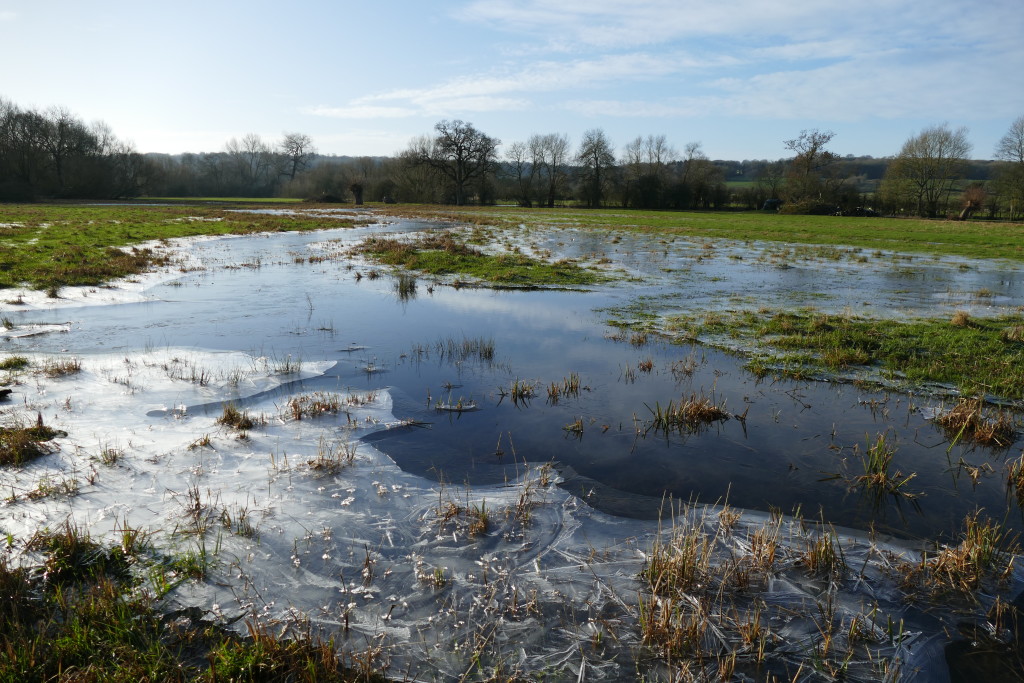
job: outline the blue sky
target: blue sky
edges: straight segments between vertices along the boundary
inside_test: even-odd
[[[103,120],[143,152],[219,151],[230,138],[254,133],[274,142],[286,131],[307,133],[324,154],[394,155],[442,119],[462,119],[508,144],[537,133],[565,133],[575,145],[587,129],[602,128],[619,150],[637,135],[664,134],[677,149],[698,140],[709,157],[727,159],[780,158],[789,155],[782,142],[812,128],[836,132],[830,148],[840,154],[894,155],[907,138],[934,123],[968,127],[974,158],[991,158],[995,144],[1024,109],[1024,4],[1019,0],[990,0],[976,4],[947,0],[631,0],[519,0],[231,1],[0,0],[0,96],[24,107],[64,106],[86,121]]]

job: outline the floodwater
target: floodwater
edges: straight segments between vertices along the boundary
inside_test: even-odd
[[[868,557],[867,529],[899,553],[922,541],[953,540],[965,516],[979,508],[1017,531],[1024,528],[1021,507],[1006,487],[1006,464],[1020,455],[1024,442],[996,451],[953,443],[930,421],[937,399],[865,390],[846,383],[757,380],[734,355],[703,346],[634,338],[606,325],[604,310],[626,306],[639,297],[656,297],[666,313],[771,306],[898,316],[1005,313],[1023,304],[1020,268],[875,254],[772,251],[771,247],[625,236],[618,240],[577,230],[535,231],[521,239],[523,248],[606,262],[621,281],[583,291],[511,291],[404,280],[342,253],[369,233],[424,230],[424,222],[400,222],[340,230],[194,241],[184,272],[133,285],[130,301],[103,305],[111,291],[86,291],[54,308],[0,304],[10,324],[0,350],[38,360],[74,356],[83,371],[59,379],[34,376],[17,387],[4,419],[42,417],[68,434],[58,454],[2,475],[0,487],[12,493],[0,513],[1,530],[20,536],[69,517],[101,534],[124,522],[153,529],[168,548],[217,553],[210,581],[179,587],[172,599],[226,616],[245,615],[284,621],[303,615],[327,632],[343,630],[352,651],[374,651],[399,674],[422,680],[483,676],[484,668],[584,680],[631,678],[639,667],[654,677],[670,675],[641,647],[630,619],[639,587],[637,576],[667,504],[730,504],[753,525],[780,513],[795,530],[805,518],[843,527],[850,557]],[[838,602],[852,616],[881,606],[906,623],[908,636],[879,647],[879,654],[905,662],[919,680],[945,680],[944,634],[967,616],[911,608],[879,573],[885,588],[848,586]],[[860,457],[881,435],[897,448],[893,468],[917,475],[903,487],[910,496],[873,496],[852,483],[863,470]],[[732,415],[698,430],[654,430],[654,410],[694,396],[709,398]],[[316,392],[345,397],[345,413],[298,420],[289,415],[288,400]],[[816,600],[821,587],[790,577],[763,588],[768,599],[789,607]],[[782,673],[815,634],[814,623],[792,624],[776,659]],[[243,436],[215,422],[228,401],[267,421]],[[73,496],[30,497],[40,480],[79,482]],[[354,461],[336,473],[308,465],[318,454],[346,452]],[[454,509],[487,510],[491,526],[485,534],[470,534],[467,515],[445,516]],[[195,499],[216,522],[196,534]],[[580,388],[552,398],[547,391],[573,378]],[[97,461],[105,450],[124,453],[112,466]],[[519,382],[535,387],[532,398],[512,394]],[[593,647],[598,631],[612,636]]]

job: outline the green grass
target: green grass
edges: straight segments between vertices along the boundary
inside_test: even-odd
[[[78,204],[39,204],[35,205],[0,205],[0,242],[0,289],[21,286],[49,290],[55,294],[63,286],[96,286],[117,278],[134,275],[166,262],[165,257],[151,249],[134,246],[146,241],[205,235],[239,234],[346,227],[358,219],[321,218],[310,216],[270,215],[230,211],[214,206],[93,206]]]
[[[466,244],[445,233],[432,233],[412,241],[375,237],[367,238],[359,247],[359,251],[382,263],[432,275],[454,275],[471,277],[490,283],[515,286],[557,285],[587,285],[600,281],[601,276],[568,260],[547,262],[516,253],[488,254]]]
[[[1017,223],[974,221],[965,222],[942,220],[785,215],[762,212],[704,212],[648,211],[625,209],[524,209],[516,207],[476,207],[384,206],[380,211],[393,215],[437,217],[470,223],[506,226],[554,226],[649,232],[672,236],[749,241],[759,240],[798,244],[848,246],[868,249],[1024,261],[1024,225]]]
[[[171,615],[161,613],[162,601],[146,588],[145,570],[160,572],[164,566],[155,560],[143,534],[123,527],[120,543],[109,548],[68,522],[56,530],[37,533],[25,544],[25,551],[41,558],[41,567],[14,566],[7,553],[0,556],[0,658],[0,681],[27,683],[73,680],[126,682],[147,681],[383,681],[381,674],[348,665],[331,640],[324,641],[308,633],[272,634],[264,627],[250,621],[247,636],[239,636],[208,615],[184,610]]]
[[[969,325],[943,320],[914,320],[903,322],[801,312],[721,312],[703,317],[675,316],[665,322],[665,329],[689,337],[710,335],[736,340],[751,353],[774,352],[773,362],[794,361],[806,374],[818,370],[830,372],[866,367],[878,370],[888,379],[913,385],[935,383],[951,385],[965,395],[992,394],[1014,400],[1024,399],[1024,343],[1017,340],[1014,330],[1024,322],[1020,316],[993,318],[972,318]]]
[[[22,356],[9,356],[0,361],[0,370],[15,371],[24,369],[30,365],[30,361],[26,358]]]
[[[0,466],[18,466],[35,459],[54,452],[56,447],[47,443],[60,436],[67,436],[64,432],[58,431],[44,425],[40,422],[33,427],[0,427]]]
[[[208,203],[212,202],[223,203],[256,204],[291,204],[302,203],[303,199],[275,197],[257,198],[231,197],[145,197],[140,201],[149,202],[169,202],[192,203]]]

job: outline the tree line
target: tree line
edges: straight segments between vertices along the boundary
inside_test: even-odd
[[[600,127],[586,131],[576,145],[563,133],[538,134],[506,145],[467,122],[444,119],[393,157],[339,157],[318,154],[310,136],[288,131],[272,142],[252,133],[228,140],[219,152],[175,154],[142,154],[116,137],[105,123],[85,124],[63,108],[25,110],[0,97],[0,201],[23,201],[38,198],[109,198],[151,196],[293,197],[312,200],[484,204],[507,202],[526,207],[550,207],[566,204],[590,207],[613,206],[642,209],[767,209],[796,213],[882,213],[891,215],[1021,217],[1024,213],[1024,115],[1016,120],[994,150],[995,161],[972,160],[967,130],[942,124],[928,127],[906,141],[897,154],[886,158],[839,156],[828,148],[836,133],[813,128],[782,142],[792,156],[776,160],[710,160],[699,141],[689,142],[679,151],[664,134],[635,137],[618,150]]]
[[[87,125],[64,108],[54,107],[44,110],[24,109],[0,97],[0,200],[23,201],[38,197],[99,198],[112,198],[138,195],[146,185],[146,164],[142,156],[129,144],[119,140],[105,123],[99,122]]]

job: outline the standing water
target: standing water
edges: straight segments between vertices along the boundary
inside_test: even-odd
[[[74,357],[81,371],[59,377],[38,375],[15,386],[9,416],[36,417],[65,432],[60,452],[0,475],[7,502],[0,512],[3,531],[19,537],[70,518],[100,536],[125,523],[150,529],[170,551],[202,550],[215,558],[208,580],[182,584],[169,599],[226,618],[240,616],[280,624],[304,618],[402,676],[431,681],[503,671],[592,681],[673,675],[643,642],[637,623],[640,576],[659,532],[688,514],[710,530],[730,510],[742,515],[726,546],[740,553],[757,529],[772,528],[794,545],[830,524],[860,576],[830,587],[793,566],[777,571],[739,604],[760,600],[779,609],[771,628],[780,635],[774,657],[750,674],[800,678],[798,662],[821,636],[821,624],[807,617],[827,597],[840,622],[871,614],[875,628],[900,621],[900,635],[879,635],[873,651],[916,680],[946,680],[945,634],[984,610],[909,604],[879,557],[910,556],[923,542],[954,541],[964,519],[977,509],[1019,531],[1022,510],[1006,487],[1005,464],[1024,444],[993,452],[954,442],[931,421],[936,401],[834,382],[758,379],[732,354],[693,343],[680,344],[611,327],[604,312],[655,295],[691,312],[713,310],[755,291],[759,302],[780,306],[814,302],[823,310],[918,311],[964,307],[956,291],[1021,278],[1019,271],[987,271],[934,262],[901,272],[811,263],[783,269],[735,249],[631,236],[611,250],[588,233],[553,232],[540,246],[570,256],[601,252],[625,273],[619,282],[578,291],[516,291],[460,286],[396,275],[343,253],[370,233],[414,231],[429,226],[410,222],[322,232],[205,240],[188,244],[191,270],[135,290],[132,300],[95,306],[111,293],[101,288],[52,308],[5,305],[4,353],[29,357],[36,367]],[[894,467],[913,476],[902,495],[878,495],[855,485],[863,457],[880,438],[894,450]],[[657,416],[689,400],[719,409],[714,418],[697,424],[665,426]],[[66,482],[76,495],[34,495],[41,483]],[[240,430],[224,423],[226,405],[255,421]],[[854,679],[879,675],[873,662],[853,662]],[[1020,591],[1016,574],[1007,595]]]

